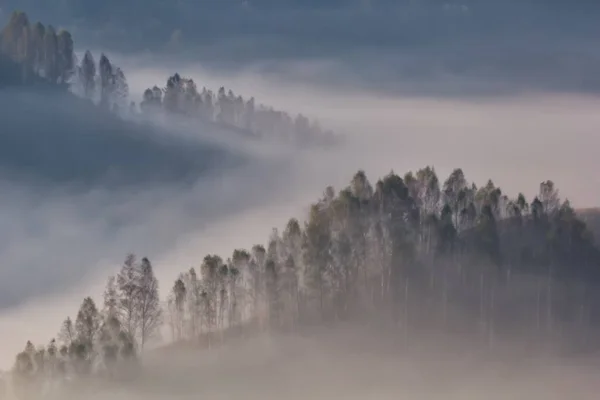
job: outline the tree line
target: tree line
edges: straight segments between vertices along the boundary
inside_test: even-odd
[[[84,299],[75,318],[67,317],[64,321],[56,338],[52,338],[47,345],[35,346],[30,340],[26,344],[24,350],[17,355],[12,372],[13,390],[20,399],[36,398],[41,395],[54,394],[56,389],[64,390],[82,383],[86,385],[92,377],[116,380],[134,376],[139,365],[138,354],[144,347],[148,340],[159,333],[163,313],[159,297],[158,282],[154,275],[152,264],[146,257],[139,261],[134,255],[128,255],[118,275],[109,277],[100,308],[90,296]]]
[[[21,77],[24,82],[40,77],[53,84],[67,83],[72,74],[74,66],[73,40],[71,34],[65,30],[56,31],[52,25],[45,26],[39,22],[31,24],[26,14],[22,12],[14,12],[6,26],[2,30],[0,38],[0,52],[7,56],[21,67]]]
[[[140,107],[143,113],[153,115],[161,111],[173,116],[183,116],[200,119],[239,129],[258,137],[284,140],[300,143],[322,142],[327,143],[334,139],[334,132],[322,130],[318,122],[310,120],[302,114],[293,117],[286,113],[261,104],[257,104],[253,96],[247,100],[224,87],[220,88],[216,94],[212,91],[204,87],[199,91],[193,79],[183,77],[176,73],[169,78],[164,88],[156,86],[145,90]]]
[[[2,29],[0,37],[0,53],[10,59],[20,67],[22,83],[34,83],[41,80],[53,85],[74,89],[84,97],[94,100],[102,106],[112,106],[128,99],[129,94],[127,82],[123,71],[118,67],[113,65],[104,53],[96,64],[92,54],[87,50],[80,63],[74,51],[74,44],[72,36],[67,30],[62,29],[58,31],[51,25],[46,26],[39,22],[31,24],[27,15],[20,11],[14,11],[11,16],[6,26]]]
[[[428,167],[400,176],[392,172],[372,185],[363,171],[356,172],[349,185],[338,192],[329,186],[311,207],[304,223],[292,217],[281,232],[274,230],[266,245],[255,245],[249,250],[236,248],[228,259],[215,254],[206,255],[199,265],[181,273],[169,289],[164,305],[159,302],[158,285],[149,260],[128,256],[117,276],[108,279],[101,311],[90,297],[84,300],[74,322],[67,317],[56,342],[53,338],[48,346],[36,348],[29,342],[16,359],[13,376],[27,388],[36,387],[30,382],[47,381],[60,377],[119,376],[120,366],[133,364],[147,342],[165,326],[173,343],[202,341],[210,346],[224,341],[227,335],[248,332],[294,332],[306,326],[329,324],[339,321],[381,321],[410,345],[413,333],[430,330],[450,335],[460,333],[475,345],[492,346],[496,338],[514,334],[537,345],[559,340],[570,345],[596,346],[600,317],[600,252],[584,222],[579,219],[567,199],[562,201],[552,181],[541,182],[538,195],[529,202],[522,193],[512,199],[491,181],[480,187],[467,181],[462,169],[455,169],[442,183],[433,167]]]
[[[512,200],[490,181],[480,188],[467,181],[461,169],[455,169],[443,183],[439,182],[435,170],[429,167],[403,176],[391,173],[372,185],[362,170],[355,174],[349,186],[338,192],[331,187],[326,189],[322,198],[312,206],[305,224],[291,218],[282,233],[275,229],[266,246],[256,245],[251,250],[237,249],[226,261],[216,255],[208,255],[197,270],[192,268],[175,280],[168,299],[167,320],[174,340],[194,339],[200,331],[210,335],[228,328],[254,324],[262,328],[291,331],[301,325],[366,317],[380,319],[408,329],[465,330],[487,341],[497,334],[523,330],[524,336],[551,340],[568,333],[591,335],[600,321],[599,298],[595,289],[600,281],[600,252],[584,222],[579,219],[568,200],[561,201],[552,181],[541,182],[538,195],[529,203],[522,193]]]
[[[138,107],[135,101],[131,101],[127,79],[122,69],[111,62],[107,55],[102,53],[97,60],[88,49],[79,61],[74,52],[73,38],[67,30],[61,30],[57,33],[51,25],[45,26],[39,22],[32,25],[24,12],[14,12],[1,35],[1,53],[7,56],[20,67],[22,81],[26,83],[41,80],[53,85],[60,85],[68,88],[77,95],[121,116],[154,115],[159,112],[170,118],[186,117],[216,123],[252,137],[289,141],[302,144],[329,144],[335,139],[332,131],[322,129],[318,123],[300,114],[294,117],[285,112],[255,102],[253,97],[247,100],[222,87],[215,93],[205,87],[199,92],[193,79],[182,77],[177,73],[167,79],[166,87],[153,86],[145,91]]]

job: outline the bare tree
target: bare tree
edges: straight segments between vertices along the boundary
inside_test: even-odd
[[[123,329],[130,337],[135,338],[139,325],[139,313],[137,310],[138,293],[139,289],[138,285],[139,277],[138,269],[136,265],[136,256],[130,253],[127,257],[117,277],[117,283],[119,294],[119,298],[118,307]]]
[[[75,339],[76,334],[75,329],[73,322],[70,317],[67,317],[62,324],[61,329],[58,335],[58,337],[62,344],[68,347]]]
[[[110,276],[107,281],[106,287],[103,296],[104,300],[103,309],[103,315],[105,319],[112,318],[118,318],[119,310],[118,311],[119,304],[119,300],[118,289],[115,276]]]
[[[162,323],[162,310],[160,303],[158,285],[158,281],[154,275],[152,266],[150,262],[147,258],[143,258],[141,263],[138,284],[138,292],[136,298],[136,310],[138,314],[140,335],[140,343],[142,350],[147,340],[157,333]]]
[[[172,329],[173,341],[181,340],[183,337],[185,316],[186,288],[182,278],[178,278],[175,282],[168,300],[168,308],[170,315],[170,322]]]

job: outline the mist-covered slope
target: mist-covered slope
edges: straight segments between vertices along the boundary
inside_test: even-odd
[[[0,119],[2,123],[2,134],[0,138],[0,169],[5,177],[32,178],[45,183],[66,183],[75,185],[110,184],[125,184],[136,185],[165,182],[182,182],[197,177],[211,167],[223,166],[233,161],[222,148],[210,143],[183,137],[175,132],[170,134],[148,124],[124,121],[87,102],[66,93],[55,91],[20,91],[12,90],[0,93]]]
[[[0,308],[17,306],[35,297],[51,296],[65,290],[73,290],[103,268],[119,265],[124,255],[132,251],[157,256],[169,250],[191,231],[204,229],[210,223],[254,206],[276,201],[275,188],[289,177],[291,147],[273,149],[276,145],[253,140],[227,124],[181,116],[167,116],[155,109],[142,113],[123,111],[128,100],[127,84],[123,75],[119,105],[111,95],[116,93],[116,79],[123,74],[102,55],[97,66],[88,52],[81,65],[76,65],[70,32],[62,30],[57,34],[52,25],[30,24],[25,13],[15,12],[1,34],[2,68],[11,73],[3,75],[4,88],[0,93],[0,189],[3,195],[0,217],[2,224],[0,250]],[[84,75],[84,98],[76,96],[76,81]],[[72,82],[69,92],[65,82]]]
[[[285,172],[282,159],[258,154],[239,135],[224,128],[199,123],[193,126],[124,120],[62,90],[15,89],[0,91],[0,186],[3,196],[0,211],[0,308],[16,306],[35,297],[50,295],[77,287],[77,283],[92,276],[101,268],[112,265],[117,266],[129,251],[138,251],[158,256],[193,229],[203,229],[207,224],[261,202]],[[258,179],[262,190],[249,190],[256,187]]]

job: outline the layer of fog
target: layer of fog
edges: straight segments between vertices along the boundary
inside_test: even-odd
[[[9,366],[15,353],[27,338],[42,344],[56,334],[65,315],[74,315],[82,297],[88,293],[100,300],[101,288],[107,276],[115,271],[127,252],[133,252],[150,257],[155,263],[164,294],[178,273],[199,264],[204,254],[216,252],[226,257],[234,249],[265,241],[272,227],[281,227],[290,216],[302,217],[309,202],[315,200],[329,183],[340,189],[358,168],[365,168],[372,181],[393,169],[399,173],[433,164],[442,179],[455,167],[462,167],[469,178],[482,185],[490,177],[511,196],[523,190],[530,199],[543,179],[552,179],[577,207],[596,206],[600,193],[600,179],[592,174],[599,138],[594,130],[600,122],[597,111],[600,101],[581,95],[528,94],[514,97],[436,98],[401,96],[384,96],[377,92],[332,89],[312,83],[310,76],[319,74],[319,68],[309,70],[303,62],[295,65],[303,80],[286,79],[279,74],[263,74],[252,68],[236,74],[210,72],[197,65],[145,67],[141,61],[124,57],[111,58],[127,72],[133,95],[138,98],[145,87],[164,84],[168,76],[177,71],[215,90],[224,85],[243,95],[282,109],[318,117],[322,124],[348,135],[349,139],[343,147],[328,152],[316,151],[308,153],[287,148],[265,154],[247,151],[248,159],[246,163],[197,180],[190,185],[149,184],[134,192],[97,187],[85,193],[66,192],[60,185],[31,199],[34,191],[25,181],[3,183],[3,236],[10,239],[0,258],[2,291],[18,299],[19,306],[2,312],[0,319],[1,334],[0,363]]]
[[[521,191],[532,197],[542,179],[553,179],[563,194],[578,207],[596,206],[600,197],[600,180],[587,173],[595,167],[595,150],[600,143],[595,131],[600,119],[596,112],[600,103],[597,97],[580,93],[526,92],[517,95],[459,96],[450,97],[418,96],[408,94],[385,95],[376,90],[354,90],[350,87],[334,88],[314,83],[317,79],[330,76],[333,70],[344,76],[344,66],[335,62],[305,62],[285,63],[270,73],[264,69],[264,64],[254,65],[232,74],[208,69],[197,63],[181,65],[171,61],[163,67],[146,67],[148,60],[134,60],[116,56],[117,63],[134,72],[129,79],[133,96],[141,97],[141,92],[150,85],[164,86],[167,77],[176,72],[194,79],[198,86],[216,90],[222,85],[247,98],[254,96],[258,102],[317,118],[324,125],[351,137],[350,143],[340,152],[328,156],[323,160],[333,185],[345,184],[353,170],[364,167],[373,179],[393,169],[400,173],[426,165],[435,165],[442,178],[453,168],[462,167],[470,179],[481,185],[490,177],[511,196]],[[447,84],[454,84],[452,77],[447,77]],[[289,71],[288,75],[280,74],[283,69]]]
[[[146,356],[144,374],[141,380],[125,387],[110,388],[103,392],[85,396],[94,399],[150,399],[171,398],[258,399],[283,397],[294,400],[311,398],[318,399],[340,398],[351,399],[372,399],[449,400],[482,399],[499,400],[510,399],[546,400],[571,398],[579,400],[593,400],[599,387],[594,371],[599,365],[593,360],[585,357],[561,360],[551,356],[534,355],[526,351],[517,351],[500,343],[495,348],[483,352],[474,350],[472,346],[464,341],[432,336],[414,335],[406,345],[398,335],[372,327],[352,325],[342,325],[337,327],[306,331],[292,337],[270,336],[248,339],[208,351],[185,348],[175,348]]]

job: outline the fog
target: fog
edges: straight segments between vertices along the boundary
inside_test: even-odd
[[[551,178],[576,207],[597,207],[600,196],[600,178],[594,173],[600,140],[596,130],[600,125],[599,100],[588,94],[542,91],[497,95],[433,96],[386,92],[350,85],[322,85],[331,71],[345,71],[337,62],[290,61],[268,73],[260,63],[241,69],[216,71],[196,63],[162,62],[117,54],[110,58],[125,70],[135,101],[146,87],[161,85],[176,71],[216,91],[222,84],[245,97],[255,96],[259,102],[318,118],[322,125],[347,135],[345,143],[334,149],[306,151],[285,146],[260,145],[232,140],[212,141],[206,127],[198,127],[199,138],[193,139],[190,131],[160,127],[132,144],[121,137],[118,128],[105,129],[114,134],[102,153],[95,144],[75,139],[88,128],[83,117],[70,129],[75,113],[55,102],[48,115],[31,114],[26,127],[2,137],[2,249],[0,256],[0,366],[9,367],[27,339],[43,344],[56,334],[64,317],[74,315],[83,296],[93,294],[98,301],[107,275],[115,273],[128,251],[151,258],[156,268],[163,296],[179,273],[200,263],[203,256],[211,252],[227,257],[233,249],[265,242],[273,226],[281,228],[291,216],[302,218],[308,205],[330,184],[340,190],[361,167],[372,181],[392,170],[402,173],[432,164],[442,180],[456,167],[462,167],[468,178],[482,185],[490,178],[511,197],[522,191],[531,199],[541,181]],[[184,355],[175,352],[166,362],[148,355],[148,381],[152,381],[152,396],[137,387],[122,390],[124,398],[162,396],[185,397],[205,394],[220,398],[276,396],[273,388],[295,388],[295,397],[397,398],[401,393],[414,399],[453,398],[505,398],[507,386],[515,398],[592,399],[593,386],[585,360],[566,367],[556,359],[528,359],[522,370],[513,367],[525,359],[503,352],[507,359],[490,361],[468,354],[466,343],[445,343],[432,349],[435,340],[421,342],[430,350],[399,356],[398,343],[377,331],[365,331],[354,327],[293,338],[256,339],[207,354]],[[17,126],[23,100],[11,107],[6,99],[2,121],[10,119]],[[17,157],[15,150],[28,148],[52,149],[55,156]],[[51,143],[42,141],[31,134],[53,126]],[[242,370],[243,382],[233,386],[226,377]],[[120,180],[106,178],[114,164]],[[201,152],[207,161],[199,164],[195,151]],[[102,154],[113,154],[111,161],[102,161]],[[125,162],[133,153],[135,162]],[[193,367],[193,377],[184,371]],[[278,382],[268,390],[267,382]]]
[[[591,371],[598,366],[584,357],[563,364],[552,358],[520,354],[514,351],[499,348],[497,352],[484,354],[471,351],[467,343],[445,339],[421,337],[412,341],[408,350],[398,338],[371,327],[343,325],[336,328],[314,330],[294,337],[275,336],[249,339],[245,342],[207,352],[197,353],[188,349],[152,356],[147,359],[148,378],[141,385],[118,393],[125,398],[173,396],[179,398],[202,395],[218,399],[233,399],[241,396],[253,399],[277,397],[285,393],[286,398],[295,399],[315,398],[382,399],[408,398],[412,400],[457,399],[562,399],[569,397],[580,399],[592,399],[598,386]]]
[[[566,360],[549,355],[534,355],[529,352],[499,345],[495,351],[481,353],[473,350],[469,344],[462,341],[419,336],[411,340],[409,348],[402,344],[398,337],[372,327],[349,325],[341,325],[335,328],[321,328],[293,336],[271,336],[253,337],[211,350],[200,350],[184,347],[148,354],[145,359],[144,374],[138,380],[121,385],[115,384],[96,390],[84,390],[81,395],[71,394],[69,398],[104,399],[184,399],[202,397],[217,399],[234,399],[242,397],[250,399],[285,397],[293,400],[310,398],[385,399],[437,400],[442,398],[452,400],[477,399],[503,400],[507,398],[535,400],[561,400],[567,398],[590,400],[595,398],[599,386],[595,372],[598,367],[597,360],[583,357]]]
[[[143,90],[152,84],[164,85],[166,78],[175,72],[194,78],[198,86],[216,89],[223,85],[246,97],[255,96],[258,102],[317,118],[322,124],[350,137],[350,143],[342,149],[325,157],[323,168],[331,173],[324,181],[344,186],[355,169],[364,167],[373,179],[392,170],[403,173],[426,165],[434,165],[443,177],[453,168],[461,166],[471,180],[483,185],[490,177],[510,195],[522,191],[531,197],[542,180],[552,179],[577,207],[596,206],[600,194],[599,179],[585,172],[595,167],[595,150],[600,142],[594,131],[600,120],[596,112],[600,101],[596,96],[574,92],[525,91],[511,94],[452,96],[415,95],[411,92],[383,93],[378,90],[353,87],[349,81],[347,86],[323,86],[318,80],[329,78],[334,70],[341,77],[345,72],[344,66],[331,61],[284,63],[289,75],[282,75],[282,67],[265,70],[264,64],[254,64],[233,73],[215,71],[200,64],[179,64],[170,62],[164,67],[147,68],[148,60],[138,61],[116,56],[115,61],[127,70],[137,71],[129,78],[132,91],[140,97]],[[447,76],[446,84],[455,86],[452,76]],[[470,84],[479,85],[474,78]]]

